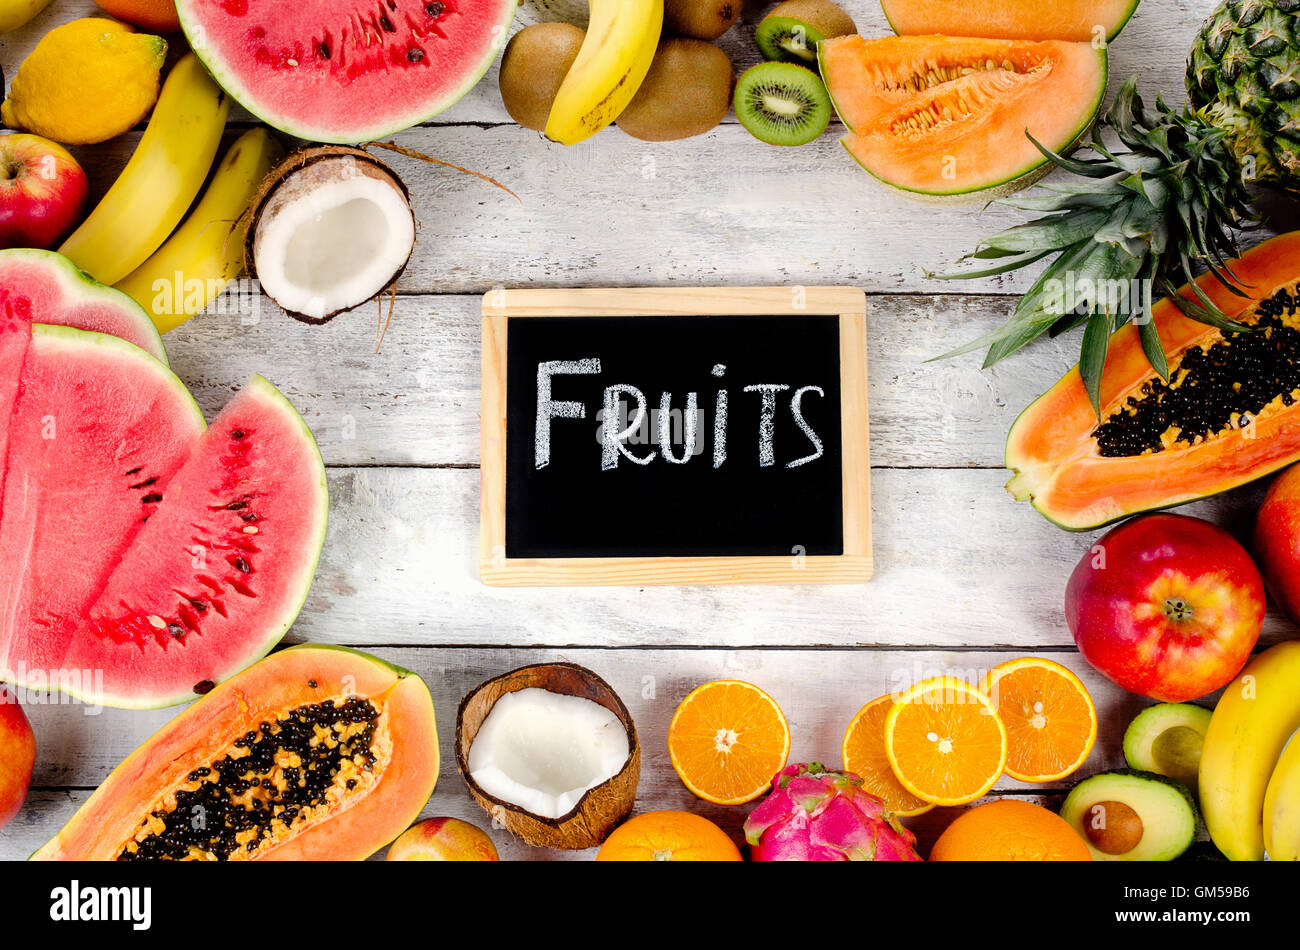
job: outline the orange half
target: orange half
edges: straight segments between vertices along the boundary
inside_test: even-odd
[[[893,772],[885,747],[885,720],[893,704],[893,696],[887,694],[868,703],[856,714],[846,730],[842,743],[842,761],[844,770],[855,774],[863,779],[863,789],[881,798],[892,812],[903,817],[919,815],[932,809],[934,805],[914,795],[903,786]]]
[[[1023,782],[1042,783],[1061,779],[1076,771],[1089,756],[1097,736],[1098,724],[1095,706],[1086,687],[1071,670],[1053,661],[1035,657],[1025,657],[999,665],[989,672],[980,683],[980,691],[989,699],[1005,726],[1009,738],[1005,773]]]
[[[703,684],[690,693],[678,707],[669,727],[668,746],[672,765],[687,788],[698,797],[715,804],[732,805],[751,801],[766,792],[775,774],[786,766],[790,747],[790,733],[784,714],[772,697],[754,685],[742,681],[722,680]]]
[[[967,804],[986,794],[1002,774],[1007,756],[1007,731],[988,699],[969,683],[955,677],[943,676],[918,682],[899,696],[885,718],[886,753],[897,780],[912,794],[935,805],[952,806]]]

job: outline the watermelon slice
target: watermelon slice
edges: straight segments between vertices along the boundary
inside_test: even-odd
[[[45,324],[62,325],[114,335],[134,344],[165,364],[168,359],[153,321],[135,301],[122,292],[99,283],[76,267],[69,259],[55,252],[35,249],[0,250],[0,318],[22,319],[19,336],[9,342],[12,346],[25,348],[27,327],[34,319]],[[2,366],[15,365],[6,360]]]
[[[455,103],[480,80],[505,42],[518,0],[313,0],[309,3],[287,3],[282,0],[176,0],[180,22],[191,47],[219,84],[251,113],[276,128],[300,138],[321,142],[352,144],[381,138],[429,119]]]
[[[56,688],[104,706],[152,707],[188,700],[262,656],[284,635],[306,597],[324,539],[327,503],[323,462],[308,428],[282,395],[259,376],[237,395],[208,429],[183,383],[144,350],[114,336],[62,326],[31,325],[29,307],[0,312],[0,449],[4,450],[0,490],[0,679],[36,688]]]

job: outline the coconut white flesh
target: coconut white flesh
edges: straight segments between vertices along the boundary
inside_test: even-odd
[[[399,191],[388,182],[360,175],[317,185],[278,207],[269,220],[264,217],[257,241],[255,265],[263,290],[283,308],[317,319],[359,305],[382,291],[410,256],[416,236],[410,208]]]
[[[494,705],[481,726],[468,752],[468,767],[475,782],[492,797],[519,806],[535,816],[554,819],[572,810],[585,792],[609,780],[622,769],[630,753],[626,729],[614,714],[594,701],[537,688],[527,688],[503,695]]]

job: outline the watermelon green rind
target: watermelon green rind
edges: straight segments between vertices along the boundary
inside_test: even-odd
[[[110,332],[140,347],[166,366],[169,361],[160,336],[152,320],[137,302],[122,292],[99,282],[79,268],[68,258],[54,251],[25,248],[0,250],[0,280],[3,280],[3,269],[7,261],[37,265],[55,279],[69,304],[84,302],[101,303],[120,312],[121,325],[98,327],[76,327],[80,329],[97,332]],[[34,315],[35,322],[42,322],[41,315]],[[43,314],[47,323],[53,315]]]
[[[260,375],[254,375],[241,393],[250,393],[272,408],[301,435],[301,448],[306,450],[308,462],[316,471],[314,482],[320,491],[313,521],[315,530],[303,549],[311,552],[295,572],[279,577],[284,589],[300,591],[287,604],[279,616],[259,617],[259,626],[266,630],[262,641],[249,645],[232,665],[214,671],[209,675],[213,683],[221,683],[268,655],[292,627],[308,597],[323,548],[328,526],[329,496],[325,466],[317,442],[302,416],[278,388]],[[106,685],[103,693],[93,698],[104,705],[116,708],[147,709],[176,705],[194,700],[196,696],[190,687],[178,688],[175,692],[134,695],[112,692]]]
[[[506,12],[494,33],[495,41],[481,61],[473,64],[465,71],[463,81],[440,99],[397,121],[389,120],[342,130],[293,120],[262,104],[262,97],[255,89],[258,83],[241,79],[231,67],[223,67],[223,58],[195,10],[198,0],[177,0],[176,8],[181,28],[191,48],[216,82],[251,114],[284,133],[309,141],[338,144],[362,144],[389,136],[432,119],[459,101],[483,78],[505,45],[517,10],[517,4],[505,4]],[[365,103],[357,103],[357,114],[367,114]]]

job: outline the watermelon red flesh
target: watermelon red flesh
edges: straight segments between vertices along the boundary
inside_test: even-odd
[[[63,669],[78,619],[100,591],[113,566],[157,507],[170,479],[177,472],[205,424],[186,388],[166,367],[135,346],[108,335],[55,326],[35,326],[22,365],[16,398],[4,414],[8,439],[3,493],[0,497],[0,673],[0,678],[38,685],[52,672]]]
[[[222,410],[167,488],[166,499],[113,572],[96,603],[89,610],[85,631],[71,644],[66,664],[72,668],[106,669],[106,703],[119,706],[158,705],[191,699],[268,652],[290,627],[306,597],[324,539],[328,501],[323,463],[309,429],[286,399],[267,380],[257,377]]]
[[[191,46],[219,84],[250,112],[275,127],[301,138],[320,142],[357,143],[386,136],[433,117],[461,98],[483,75],[505,41],[517,0],[298,0],[177,0],[177,12]]]
[[[33,322],[65,326],[115,335],[142,348],[165,364],[167,360],[160,337],[151,319],[137,303],[122,292],[98,283],[77,268],[70,260],[55,252],[31,249],[0,250],[0,321],[17,318],[22,321],[21,340],[11,341],[14,346],[25,345],[26,327]],[[0,406],[10,405],[0,395]],[[6,367],[13,365],[6,359],[0,365]],[[8,375],[10,381],[16,381],[16,376]]]

